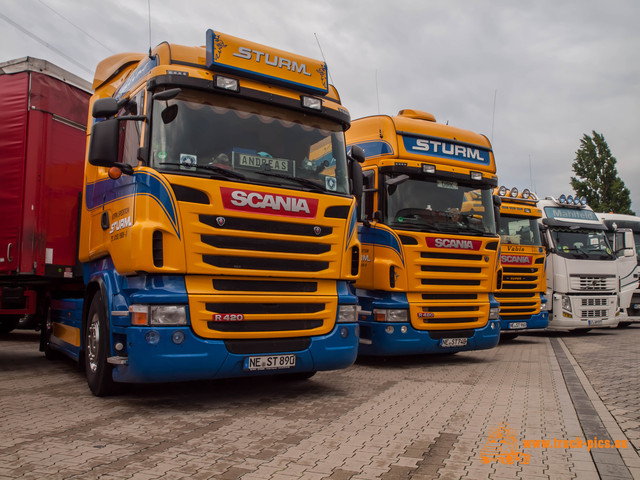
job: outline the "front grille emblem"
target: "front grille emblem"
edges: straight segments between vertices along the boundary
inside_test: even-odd
[[[225,222],[226,221],[224,217],[217,217],[216,219],[217,225],[221,227],[224,226]]]
[[[321,227],[315,225],[313,229],[316,236],[320,235],[322,231]]]

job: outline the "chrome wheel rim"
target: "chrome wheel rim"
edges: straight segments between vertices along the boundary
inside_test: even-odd
[[[89,367],[91,372],[96,372],[98,364],[99,335],[99,316],[96,312],[92,317],[88,327],[87,338],[87,358]]]

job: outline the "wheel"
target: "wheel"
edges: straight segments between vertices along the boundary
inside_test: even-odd
[[[114,394],[119,390],[118,385],[113,381],[112,374],[113,366],[107,363],[108,353],[109,335],[104,304],[101,293],[97,292],[93,297],[89,308],[87,322],[84,334],[84,356],[85,372],[88,385],[92,393],[96,396],[106,396]]]
[[[23,315],[0,315],[0,334],[8,334],[18,326],[19,322]]]
[[[51,339],[53,332],[53,324],[51,316],[51,307],[48,301],[45,310],[45,319],[40,334],[40,351],[44,352],[46,358],[51,361],[61,359],[62,355],[59,351],[55,350],[51,347]]]

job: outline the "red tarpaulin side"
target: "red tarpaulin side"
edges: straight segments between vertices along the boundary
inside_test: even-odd
[[[19,252],[21,220],[23,213],[23,195],[28,105],[28,88],[29,74],[26,72],[13,75],[0,75],[0,173],[0,237],[0,274],[15,270],[19,260]]]
[[[0,222],[0,274],[13,273],[57,274],[61,269],[52,268],[46,273],[46,267],[73,266],[77,263],[78,196],[82,189],[86,135],[86,126],[90,93],[38,72],[21,72],[9,75],[0,75],[0,170]],[[7,248],[11,256],[11,262],[7,257]]]

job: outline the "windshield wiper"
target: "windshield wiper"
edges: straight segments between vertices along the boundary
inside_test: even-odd
[[[432,224],[425,224],[421,223],[417,224],[416,223],[398,222],[392,222],[388,225],[394,228],[418,231],[437,232],[442,232],[444,230]]]
[[[214,165],[193,165],[188,167],[189,169],[193,168],[198,169],[202,169],[214,172],[220,174],[225,177],[230,178],[236,178],[244,180],[246,179],[245,175],[244,175],[233,170],[231,170]],[[170,165],[183,167],[188,168],[183,164],[175,162],[159,162],[158,165]]]
[[[255,172],[263,175],[268,176],[285,179],[313,189],[313,190],[325,193],[327,191],[322,187],[313,181],[303,178],[295,177],[288,175],[266,171],[259,170]]]

